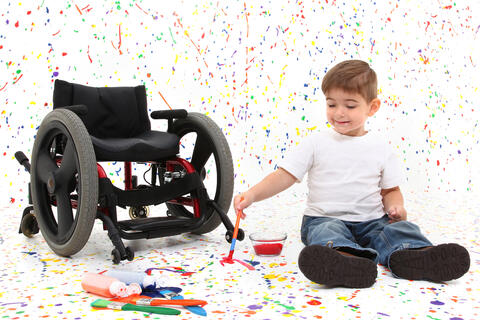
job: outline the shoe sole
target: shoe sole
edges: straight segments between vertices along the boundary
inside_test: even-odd
[[[467,250],[463,247],[457,244],[443,244],[424,250],[400,250],[393,253],[390,259],[390,266],[392,273],[402,278],[412,280],[429,280],[435,282],[447,281],[459,278],[469,271],[470,263],[470,258]]]
[[[366,288],[373,285],[377,276],[377,266],[372,260],[365,258],[350,256],[346,256],[341,254],[334,249],[319,245],[312,245],[304,248],[300,253],[298,261],[301,272],[310,280],[316,283],[328,286],[339,286],[351,288]]]

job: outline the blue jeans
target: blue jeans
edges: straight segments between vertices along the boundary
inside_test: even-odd
[[[418,226],[408,221],[401,221],[390,224],[387,214],[380,218],[363,222],[351,222],[329,217],[322,217],[304,216],[302,221],[301,234],[302,242],[306,245],[330,245],[343,251],[371,259],[390,268],[389,263],[389,259],[392,253],[397,250],[419,248],[433,245],[426,237],[422,235]]]

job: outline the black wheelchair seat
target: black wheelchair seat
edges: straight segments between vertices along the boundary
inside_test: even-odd
[[[92,141],[96,156],[98,161],[131,161],[138,162],[155,161],[174,156],[179,152],[179,136],[170,133],[154,131],[148,131],[134,137],[128,138],[106,138],[102,139],[91,136]]]
[[[103,87],[99,88],[76,84],[61,80],[56,80],[53,97],[54,109],[75,105],[82,105],[86,107],[86,114],[80,116],[88,131],[91,136],[94,149],[98,161],[153,161],[175,156],[179,151],[179,139],[177,135],[166,132],[152,131],[147,112],[146,93],[145,86],[127,87]]]

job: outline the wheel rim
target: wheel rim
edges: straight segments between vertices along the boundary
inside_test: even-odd
[[[214,150],[213,143],[208,135],[199,128],[195,127],[196,128],[183,128],[176,133],[180,138],[180,157],[190,162],[201,177],[210,198],[217,201],[220,195],[221,177],[222,179],[220,166],[218,158],[218,152]],[[184,213],[190,213],[193,217],[193,212],[181,205],[169,204],[178,208],[183,208]]]
[[[42,137],[37,137],[42,139],[38,145],[37,154],[35,165],[39,168],[32,177],[32,181],[37,185],[35,189],[39,191],[40,196],[36,198],[38,207],[40,208],[39,213],[42,217],[45,227],[41,232],[47,232],[52,239],[58,244],[66,243],[71,237],[76,225],[77,219],[76,209],[81,205],[78,195],[82,193],[79,171],[79,164],[78,157],[72,137],[62,123],[56,122],[55,127],[50,130]]]
[[[213,120],[202,114],[192,112],[184,119],[178,119],[174,121],[171,132],[176,134],[181,140],[179,156],[191,162],[195,169],[200,175],[209,198],[213,200],[226,212],[230,205],[233,193],[233,164],[229,147],[225,137],[219,128]],[[205,223],[193,232],[197,234],[207,233],[215,229],[221,222],[220,215],[213,214],[214,210],[211,206],[206,206],[205,211],[201,213],[206,217]],[[171,215],[180,216],[192,217],[193,213],[186,208],[192,209],[182,205],[167,203],[167,207]],[[189,142],[184,142],[189,134],[191,137]]]
[[[218,154],[214,148],[209,136],[199,130],[189,130],[182,133],[181,136],[180,148],[186,147],[184,148],[188,150],[189,144],[191,149],[193,143],[193,148],[190,153],[187,150],[184,157],[181,150],[180,156],[190,162],[198,173],[199,173],[204,183],[210,183],[210,186],[214,186],[215,192],[210,192],[211,188],[207,188],[210,197],[215,200],[218,200],[220,190],[221,172],[218,159]]]

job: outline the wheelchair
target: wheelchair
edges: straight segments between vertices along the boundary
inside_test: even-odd
[[[57,79],[54,84],[53,109],[43,120],[35,137],[31,161],[20,150],[14,155],[30,174],[28,198],[29,206],[23,210],[19,231],[29,238],[40,231],[51,249],[58,255],[68,257],[78,253],[86,244],[90,236],[96,219],[100,219],[114,247],[111,254],[114,263],[135,258],[133,250],[125,246],[122,239],[145,239],[172,236],[184,233],[204,234],[213,231],[222,223],[227,231],[224,238],[231,243],[234,228],[226,213],[231,203],[233,192],[233,161],[227,141],[220,129],[210,118],[202,114],[179,109],[152,111],[150,117],[155,120],[160,119],[167,121],[167,132],[152,130],[148,114],[145,86],[127,87],[94,87],[77,84]],[[124,190],[115,186],[102,166],[102,162],[122,162],[124,167]],[[137,176],[132,174],[132,163],[143,164],[149,169],[144,174],[145,184],[139,184]],[[166,215],[149,217],[149,206],[156,206],[164,203],[167,208]],[[187,136],[193,136],[191,151],[183,158],[179,157]],[[128,210],[130,219],[118,221],[117,216],[117,206]],[[209,171],[215,171],[216,175],[209,184],[204,183]],[[241,241],[245,234],[240,228],[237,239]]]

